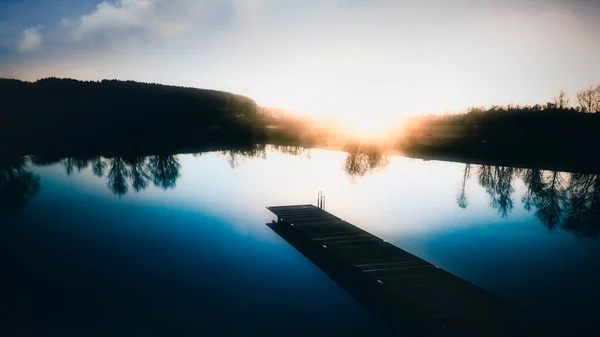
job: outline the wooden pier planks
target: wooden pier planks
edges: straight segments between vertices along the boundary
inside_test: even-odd
[[[278,217],[278,221],[267,225],[306,256],[361,302],[384,318],[397,333],[408,336],[527,336],[538,335],[532,325],[516,307],[486,291],[403,250],[313,205],[266,207]]]

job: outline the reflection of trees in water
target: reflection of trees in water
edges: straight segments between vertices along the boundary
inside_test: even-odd
[[[361,177],[367,174],[367,173],[376,169],[383,168],[389,165],[390,157],[377,152],[364,153],[356,152],[348,152],[346,159],[344,163],[343,170],[345,172],[352,178]]]
[[[148,185],[148,180],[150,179],[150,175],[148,172],[148,162],[146,157],[140,156],[130,156],[125,158],[125,161],[130,168],[129,170],[132,186],[136,192],[146,189]]]
[[[310,148],[300,147],[302,146],[286,145],[269,145],[269,150],[278,152],[283,154],[297,156],[304,156],[309,159],[311,158],[311,153]]]
[[[179,173],[180,165],[178,160],[175,156],[169,155],[157,155],[149,157],[148,162],[148,166],[149,172],[155,186],[165,189],[173,188],[176,186],[176,182],[179,177]]]
[[[19,158],[12,158],[0,159],[0,208],[12,211],[18,211],[27,205],[30,199],[38,194],[40,190],[40,177],[26,168],[27,162],[25,157]]]
[[[529,212],[536,203],[536,199],[543,189],[544,189],[543,174],[541,170],[533,169],[525,169],[523,175],[523,182],[528,188],[522,199],[522,203],[524,204],[524,208]]]
[[[470,178],[471,174],[470,169],[471,171],[471,164],[466,164],[463,172],[463,176],[460,190],[457,199],[457,203],[459,207],[465,209],[468,205],[468,201],[466,193],[466,183]]]
[[[377,169],[383,168],[388,166],[390,162],[390,156],[384,154],[381,147],[371,143],[354,142],[350,142],[344,145],[344,150],[347,154],[342,170],[352,179],[365,176],[368,173]]]
[[[539,190],[534,199],[535,205],[537,209],[536,215],[549,229],[553,229],[560,225],[565,195],[565,187],[563,175],[558,172],[555,171],[551,172],[544,172],[543,177],[543,188]]]
[[[512,181],[519,171],[518,169],[510,167],[494,167],[487,165],[483,165],[479,167],[478,174],[478,179],[479,183],[490,197],[491,200],[490,205],[499,211],[499,212],[504,218],[511,212],[514,206],[514,201],[512,197],[514,190],[512,186]]]
[[[105,161],[100,157],[96,157],[91,160],[92,171],[94,175],[100,178],[102,178],[106,169],[107,165]]]
[[[535,209],[535,216],[550,230],[561,228],[572,231],[583,236],[597,236],[600,232],[600,174],[581,174],[552,171],[544,171],[536,169],[520,169],[505,167],[483,165],[478,167],[477,174],[477,180],[491,198],[491,206],[497,209],[504,218],[512,211],[514,204],[512,197],[514,179],[518,177],[522,179],[527,190],[522,198],[523,207],[528,211]],[[466,182],[469,178],[469,165],[467,164],[457,200],[458,205],[463,208],[467,206],[465,187]]]
[[[555,171],[551,172],[547,172],[535,169],[524,170],[523,179],[527,190],[522,199],[525,209],[529,211],[534,207],[536,208],[535,215],[550,229],[554,229],[560,224],[561,220],[562,206],[565,193],[564,179],[561,173]]]
[[[130,185],[137,192],[147,188],[150,179],[154,185],[163,189],[167,189],[174,188],[179,177],[180,164],[178,159],[174,156],[170,155],[156,155],[147,157],[139,156],[115,157],[109,158],[108,186],[116,195],[123,195],[127,193]]]
[[[71,175],[75,172],[81,172],[89,168],[94,175],[100,178],[106,177],[108,179],[107,186],[113,193],[119,196],[127,194],[132,187],[135,192],[139,192],[148,188],[150,181],[154,186],[164,189],[175,188],[179,177],[181,164],[175,155],[160,155],[144,156],[132,154],[132,155],[106,157],[96,156],[83,156],[61,157],[49,155],[37,155],[31,157],[31,162],[37,165],[52,165],[59,164],[63,166],[67,175]],[[27,199],[37,194],[40,188],[39,177],[24,169],[25,161],[24,157],[10,162],[0,161],[0,195],[2,206],[12,205],[11,208],[21,207],[26,204]],[[243,158],[262,158],[266,160],[267,144],[256,144],[249,148],[226,151],[221,152],[227,156],[227,161],[232,168],[237,168]],[[296,146],[275,146],[274,149],[281,152],[295,155],[310,154],[310,150]],[[194,158],[203,154],[195,153]]]
[[[597,236],[600,231],[600,175],[596,174],[572,174],[568,194],[569,196],[566,203],[565,216],[563,227],[567,229],[575,231],[584,236]]]
[[[77,169],[78,173],[86,169],[90,164],[90,158],[82,157],[68,157],[64,159],[63,158],[62,162],[65,169],[67,175],[71,175],[74,171],[74,169]]]
[[[248,149],[241,149],[222,151],[221,153],[226,156],[229,166],[233,169],[238,168],[240,165],[242,160],[248,158],[259,158],[266,159],[266,144],[255,144],[252,148]]]
[[[178,159],[172,155],[157,155],[151,156],[127,155],[125,156],[117,156],[105,158],[97,156],[93,157],[71,157],[63,159],[62,163],[68,175],[73,173],[75,169],[79,172],[91,166],[92,173],[99,178],[103,178],[107,170],[108,172],[107,177],[108,181],[107,185],[114,194],[121,196],[128,192],[131,186],[136,193],[148,188],[150,180],[155,186],[165,189],[174,188],[179,177],[180,164]]]
[[[108,186],[114,194],[121,196],[128,192],[128,185],[127,178],[129,175],[128,171],[128,167],[125,161],[122,157],[113,157],[108,159],[109,163]]]

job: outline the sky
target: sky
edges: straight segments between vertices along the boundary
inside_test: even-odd
[[[0,76],[31,80],[52,76],[86,80],[119,79],[224,90],[252,97],[260,105],[286,108],[294,111],[345,118],[358,123],[388,123],[390,119],[409,114],[456,112],[468,107],[497,104],[531,104],[548,102],[563,88],[574,102],[575,92],[600,81],[600,0],[423,0],[417,1],[365,0],[60,0],[0,0]]]

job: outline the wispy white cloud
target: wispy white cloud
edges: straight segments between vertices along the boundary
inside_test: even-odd
[[[21,53],[28,53],[37,51],[41,48],[43,41],[43,36],[41,32],[42,26],[38,26],[36,27],[31,27],[23,30],[21,39],[18,45],[18,51]]]
[[[176,36],[189,30],[196,25],[200,25],[213,16],[221,0],[119,0],[115,2],[106,1],[100,2],[92,12],[84,14],[74,19],[67,18],[62,20],[62,25],[70,28],[70,37],[73,42],[101,39],[110,43],[117,43],[122,40],[165,38]]]

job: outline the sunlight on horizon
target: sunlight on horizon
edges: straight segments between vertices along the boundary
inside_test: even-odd
[[[415,76],[395,83],[384,85],[372,81],[345,82],[331,78],[307,76],[303,81],[295,76],[293,80],[283,81],[276,86],[267,86],[261,90],[261,95],[249,95],[259,106],[280,109],[308,115],[318,119],[332,118],[344,126],[342,131],[366,138],[377,138],[402,124],[402,119],[411,116],[426,114],[460,113],[472,105],[458,89],[438,83],[429,83],[428,78],[420,78],[416,73]],[[384,69],[374,69],[373,77],[377,77],[376,73],[381,73]],[[455,80],[449,77],[441,80],[449,83]],[[414,87],[409,89],[406,83],[412,83]],[[370,65],[364,65],[366,70]],[[476,99],[471,101],[477,103]]]
[[[262,0],[234,1],[226,6],[217,1],[180,1],[146,0],[153,6],[137,3],[142,0],[117,0],[79,10],[67,11],[60,16],[49,11],[43,21],[40,9],[32,8],[31,19],[26,11],[11,14],[5,37],[15,43],[0,43],[0,76],[31,80],[53,76],[90,80],[115,79],[220,90],[251,97],[258,105],[295,111],[318,117],[333,117],[366,134],[381,130],[408,115],[458,113],[470,107],[513,104],[544,104],[564,88],[574,102],[576,91],[598,81],[600,74],[597,57],[600,47],[597,32],[600,22],[594,15],[600,8],[596,5],[553,0],[523,3],[512,1],[451,2],[349,1],[268,2]]]

